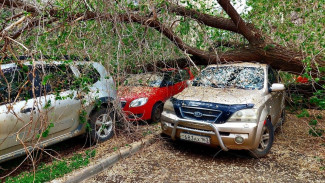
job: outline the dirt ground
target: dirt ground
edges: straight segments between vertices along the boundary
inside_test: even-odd
[[[218,149],[211,148],[197,144],[181,142],[173,142],[168,139],[161,139],[156,143],[133,156],[119,162],[111,168],[104,171],[94,177],[84,181],[85,183],[92,182],[325,182],[325,142],[324,138],[314,137],[308,134],[308,124],[311,118],[297,118],[296,115],[288,114],[286,122],[281,128],[277,129],[274,143],[270,153],[267,157],[259,159],[254,159],[249,157],[247,152],[243,151],[233,151],[217,153]],[[310,111],[311,116],[323,115],[323,119],[318,119],[318,124],[320,128],[324,129],[325,125],[325,111]]]
[[[43,153],[37,158],[36,167],[42,163],[49,164],[54,160],[67,159],[71,157],[75,154],[84,154],[88,150],[96,149],[96,156],[90,161],[94,161],[100,159],[108,154],[118,150],[120,148],[139,140],[145,136],[160,131],[160,124],[150,124],[143,122],[139,124],[127,124],[130,126],[125,129],[121,130],[116,130],[115,135],[112,139],[102,143],[90,146],[89,141],[87,143],[87,136],[85,135],[76,137],[46,148],[45,151],[51,155],[50,157],[47,153]],[[0,182],[3,181],[1,178],[7,177],[8,175],[15,176],[25,171],[33,171],[33,164],[28,160],[23,163],[25,156],[23,156],[3,163],[0,165]]]

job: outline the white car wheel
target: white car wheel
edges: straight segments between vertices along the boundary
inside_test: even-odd
[[[90,116],[91,138],[93,142],[103,142],[109,139],[113,136],[114,132],[114,111],[110,111],[108,112],[106,108],[101,108],[95,112]]]

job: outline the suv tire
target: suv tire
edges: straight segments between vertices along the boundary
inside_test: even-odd
[[[281,124],[282,126],[285,122],[286,114],[285,109],[283,109],[281,115]]]
[[[274,131],[273,126],[270,120],[266,120],[266,124],[263,126],[262,131],[262,135],[261,135],[259,144],[257,148],[249,151],[251,157],[252,156],[254,158],[261,158],[266,156],[269,152],[273,144],[274,138]]]
[[[90,134],[92,142],[99,143],[103,142],[109,139],[113,136],[114,132],[114,111],[108,111],[107,108],[100,108],[100,109],[94,112],[90,117],[90,124],[91,130]]]

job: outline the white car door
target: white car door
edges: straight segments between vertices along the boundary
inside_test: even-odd
[[[27,146],[33,138],[34,140],[39,130],[38,115],[38,111],[37,98],[32,98],[31,82],[28,82],[28,74],[23,71],[15,66],[14,67],[3,69],[0,75],[0,127],[0,155],[6,154],[12,150],[10,149],[16,150],[20,147],[23,142]]]
[[[75,75],[68,64],[54,64],[52,65],[38,66],[38,70],[40,70],[41,80],[43,81],[39,83],[46,93],[40,99],[43,107],[43,111],[44,117],[46,123],[42,126],[42,130],[46,134],[42,136],[46,138],[46,135],[51,135],[62,132],[66,130],[68,134],[68,132],[75,129],[79,123],[79,117],[81,109],[81,101],[77,97],[77,92],[71,89],[71,85],[75,78]]]

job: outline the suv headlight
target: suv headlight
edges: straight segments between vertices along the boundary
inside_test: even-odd
[[[243,109],[245,110],[240,110],[236,112],[229,118],[227,122],[256,122],[257,120],[257,109]]]
[[[174,108],[173,104],[169,98],[165,103],[164,106],[164,111],[170,112],[174,112]]]
[[[129,107],[137,107],[142,106],[146,104],[148,100],[148,98],[139,98],[134,100],[130,103]]]

